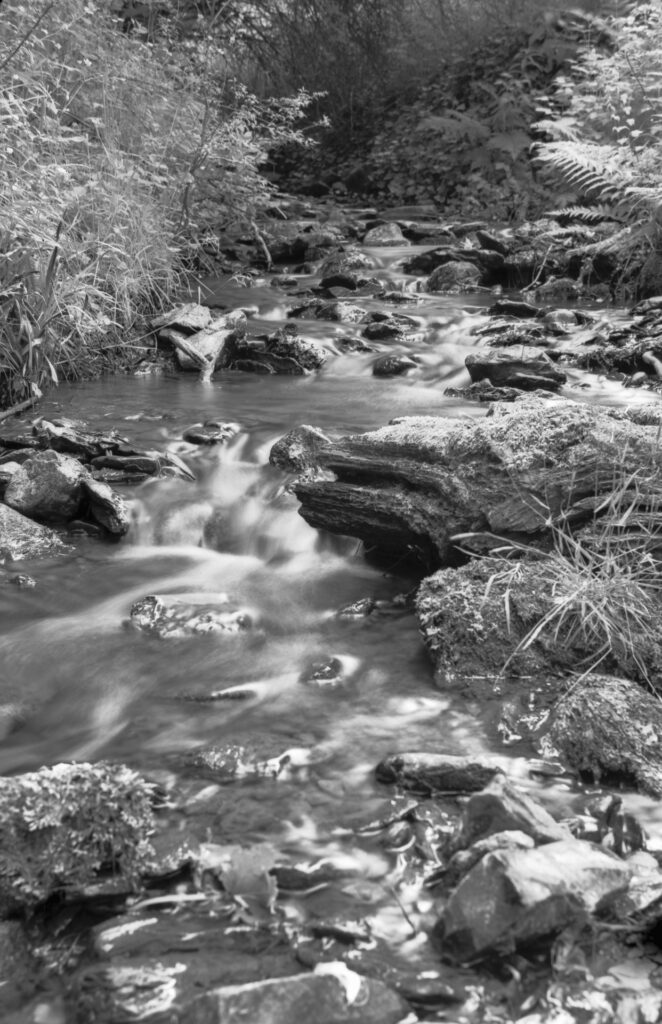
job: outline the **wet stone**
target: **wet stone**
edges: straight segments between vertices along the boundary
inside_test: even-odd
[[[0,505],[0,561],[17,561],[48,556],[66,552],[68,548],[54,531],[35,522],[5,505]]]
[[[567,380],[567,375],[556,367],[544,354],[539,358],[514,358],[507,352],[493,351],[468,355],[464,361],[474,384],[487,379],[496,387],[513,387],[528,391],[540,389],[547,390],[558,390]]]
[[[184,767],[189,771],[220,783],[226,783],[240,780],[249,781],[291,779],[307,768],[310,758],[304,748],[283,749],[286,743],[278,737],[260,736],[259,740],[248,738],[243,742],[233,742],[200,749],[189,754],[184,759]]]
[[[89,511],[92,518],[111,534],[115,536],[122,536],[128,532],[131,519],[129,507],[122,497],[112,490],[110,486],[106,483],[86,477],[82,482],[82,487],[84,498],[89,505]]]
[[[148,595],[133,604],[130,614],[130,622],[137,629],[163,639],[182,638],[192,636],[213,635],[230,636],[243,633],[252,628],[253,616],[245,609],[238,608],[226,594],[201,593],[197,594],[181,594]]]
[[[345,675],[343,661],[335,656],[327,659],[316,660],[303,671],[299,678],[299,682],[309,686],[321,689],[333,689],[343,684]]]
[[[17,511],[29,516],[47,520],[65,520],[75,517],[80,506],[82,491],[82,480],[86,472],[77,460],[50,450],[34,454],[12,475],[5,492],[5,503]]]
[[[189,443],[206,446],[225,443],[237,435],[241,429],[239,424],[229,422],[225,423],[217,421],[207,421],[202,424],[195,424],[185,430],[182,438]]]
[[[384,355],[377,359],[373,365],[372,371],[374,376],[381,377],[386,377],[401,376],[418,366],[417,362],[409,356],[401,354],[397,355]]]
[[[471,290],[475,289],[480,284],[481,270],[473,263],[465,261],[452,261],[444,264],[433,271],[426,284],[426,291],[436,293]]]
[[[376,268],[377,264],[376,260],[358,249],[349,248],[330,255],[322,265],[319,272],[322,279],[333,274],[344,274],[359,270],[371,270]]]
[[[426,792],[443,791],[474,792],[481,790],[501,772],[501,768],[488,760],[480,761],[467,757],[423,752],[406,752],[388,755],[377,765],[376,774],[377,780],[383,783],[399,785],[407,789]]]
[[[363,244],[366,246],[405,246],[410,244],[403,234],[401,229],[397,222],[389,221],[388,222],[376,225],[366,232],[363,238]]]

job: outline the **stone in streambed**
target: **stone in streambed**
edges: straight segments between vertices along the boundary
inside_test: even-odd
[[[557,750],[564,763],[574,770],[590,775],[597,781],[602,780],[632,786],[655,797],[662,797],[662,705],[659,698],[632,681],[599,675],[589,675],[574,683],[558,701],[553,709],[546,735],[553,748]]]
[[[367,317],[366,310],[350,303],[341,301],[331,302],[326,302],[318,299],[301,306],[295,307],[288,311],[287,316],[295,318],[323,320],[347,323],[359,323]]]
[[[567,380],[567,375],[556,367],[549,358],[542,353],[537,357],[513,358],[511,352],[491,351],[466,356],[465,363],[473,383],[487,379],[496,387],[514,387],[528,391],[539,389],[558,390]]]
[[[535,842],[532,837],[523,832],[515,830],[510,830],[492,834],[484,839],[478,840],[467,849],[457,851],[450,859],[445,868],[434,872],[434,882],[443,881],[444,886],[448,888],[455,887],[464,876],[485,856],[498,850],[531,849],[535,848]]]
[[[430,792],[439,791],[449,791],[470,792],[481,790],[497,775],[502,771],[500,767],[486,760],[481,761],[459,756],[421,752],[405,752],[407,753],[390,754],[377,765],[376,776],[379,782],[399,785],[407,789]]]
[[[0,561],[16,561],[43,557],[65,552],[69,549],[54,531],[35,522],[5,505],[0,504]]]
[[[88,506],[90,516],[113,536],[122,536],[127,533],[131,520],[130,509],[126,502],[106,483],[93,479],[86,475],[82,481],[83,497]]]
[[[238,423],[211,421],[207,421],[203,424],[195,424],[183,431],[183,440],[193,444],[206,446],[225,443],[237,435],[241,429]]]
[[[400,227],[397,222],[389,221],[377,225],[369,229],[363,237],[363,245],[370,247],[408,246],[410,243],[404,236]]]
[[[443,264],[430,275],[426,284],[426,291],[433,293],[441,293],[473,290],[477,288],[481,280],[481,271],[475,264],[465,261],[454,261]]]
[[[319,272],[321,279],[337,274],[345,274],[360,270],[371,270],[377,268],[377,260],[358,249],[348,248],[330,255],[321,266]]]
[[[130,621],[135,628],[163,639],[168,639],[215,634],[229,636],[246,632],[253,626],[253,617],[251,613],[234,605],[226,594],[203,593],[196,594],[175,594],[149,595],[134,603],[131,608]]]
[[[193,302],[178,306],[171,310],[152,319],[151,324],[153,330],[160,330],[164,328],[174,328],[186,335],[194,334],[208,327],[212,322],[212,314],[209,308]]]
[[[631,869],[616,856],[597,846],[578,840],[566,839],[532,850],[505,850],[488,854],[469,872],[451,897],[434,932],[445,955],[461,961],[479,958],[495,952],[510,952],[523,944],[558,934],[563,928],[591,913],[599,912],[628,887],[632,874]]]
[[[82,481],[87,472],[77,460],[50,450],[35,454],[23,464],[17,472],[13,473],[5,492],[5,503],[17,511],[29,516],[49,520],[65,520],[74,518],[78,511],[82,496]]]
[[[464,807],[457,831],[453,838],[451,848],[455,852],[469,848],[476,843],[498,833],[517,831],[531,837],[537,845],[567,839],[570,835],[569,830],[559,823],[536,801],[527,794],[507,781],[504,775],[497,775],[482,791],[471,796]]]
[[[258,740],[251,736],[237,736],[235,741],[197,750],[185,756],[183,766],[189,771],[220,783],[230,783],[238,780],[251,781],[284,779],[288,780],[302,772],[306,772],[311,760],[311,753],[305,748],[285,748],[285,743],[279,736],[260,736]],[[252,695],[247,688],[246,692],[247,699]],[[234,693],[232,698],[237,699],[239,693]]]
[[[252,372],[275,374],[302,375],[316,370],[323,366],[327,357],[324,348],[314,342],[298,337],[296,325],[288,324],[268,337],[235,339],[229,340],[224,349],[219,365],[223,368]]]
[[[378,358],[373,365],[372,371],[373,376],[384,377],[402,376],[412,369],[416,369],[418,366],[417,362],[409,356],[402,354],[396,354],[392,355],[384,355]]]
[[[313,467],[316,463],[320,449],[326,447],[329,443],[329,438],[321,431],[313,427],[303,425],[295,428],[275,443],[270,450],[269,461],[271,465],[290,471],[300,472]]]

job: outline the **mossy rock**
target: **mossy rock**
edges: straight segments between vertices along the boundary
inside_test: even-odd
[[[77,891],[96,880],[98,872],[108,869],[134,886],[152,851],[148,840],[153,828],[152,786],[124,765],[63,763],[39,771],[0,779],[0,820],[2,824],[2,844],[0,850],[0,914],[30,908],[57,892]]]
[[[628,785],[654,796],[662,797],[662,700],[658,696],[629,680],[593,674],[575,682],[559,700],[552,714],[546,736],[566,764],[572,769],[592,776],[594,780]]]

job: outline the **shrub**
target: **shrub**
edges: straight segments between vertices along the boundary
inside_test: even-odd
[[[182,280],[181,254],[200,232],[251,219],[269,200],[273,191],[259,170],[275,140],[298,138],[293,125],[308,98],[304,96],[280,104],[261,105],[229,82],[222,41],[194,10],[194,29],[184,34],[173,3],[144,4],[155,12],[148,29],[117,14],[99,0],[59,0],[36,15],[29,2],[5,0],[0,10],[0,212],[0,379],[5,401],[20,399],[49,380],[91,372],[109,364],[130,362],[142,316],[157,308]]]
[[[0,850],[0,908],[11,909],[29,907],[60,891],[76,890],[94,881],[97,873],[104,868],[115,871],[129,884],[134,885],[151,852],[149,836],[153,828],[152,787],[124,765],[82,764],[63,764],[18,776],[0,779],[0,820],[2,824],[2,846]]]

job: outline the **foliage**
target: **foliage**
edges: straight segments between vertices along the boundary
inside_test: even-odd
[[[250,220],[270,201],[273,190],[260,171],[273,143],[299,138],[293,126],[308,98],[303,96],[277,104],[261,104],[231,84],[221,30],[194,9],[192,21],[182,18],[174,1],[138,4],[132,9],[148,11],[147,28],[115,3],[115,13],[99,0],[59,0],[37,10],[28,2],[5,0],[0,9],[0,210],[2,232],[0,256],[0,382],[4,387],[3,401],[19,399],[49,380],[97,371],[103,366],[130,362],[134,352],[126,336],[181,282],[181,255],[203,231]]]
[[[540,641],[564,650],[584,652],[584,661],[578,665],[588,672],[602,666],[659,687],[662,664],[662,649],[658,638],[662,596],[662,470],[655,460],[652,464],[615,478],[613,490],[595,504],[590,524],[574,534],[567,521],[549,521],[553,539],[551,552],[509,542],[492,554],[519,558],[522,554],[536,559],[540,592],[546,595],[546,609],[515,648],[512,659]],[[506,563],[494,578],[504,595],[507,622],[510,618],[510,595],[517,590],[521,562]]]
[[[135,884],[151,852],[148,838],[153,828],[152,787],[127,767],[118,764],[63,764],[18,776],[0,778],[0,817],[3,833],[0,854],[0,905],[10,908],[30,906],[61,890],[76,890],[94,881],[97,872],[103,868],[115,870],[130,884]]]
[[[558,76],[550,100],[540,108],[544,116],[535,126],[545,137],[535,150],[539,164],[562,180],[572,193],[568,207],[554,213],[586,221],[597,208],[624,224],[622,231],[602,245],[630,258],[641,268],[649,259],[656,261],[661,246],[662,190],[659,179],[659,167],[662,156],[662,4],[657,1],[640,5],[614,23],[619,44],[609,52],[589,49],[569,67],[567,74]]]

